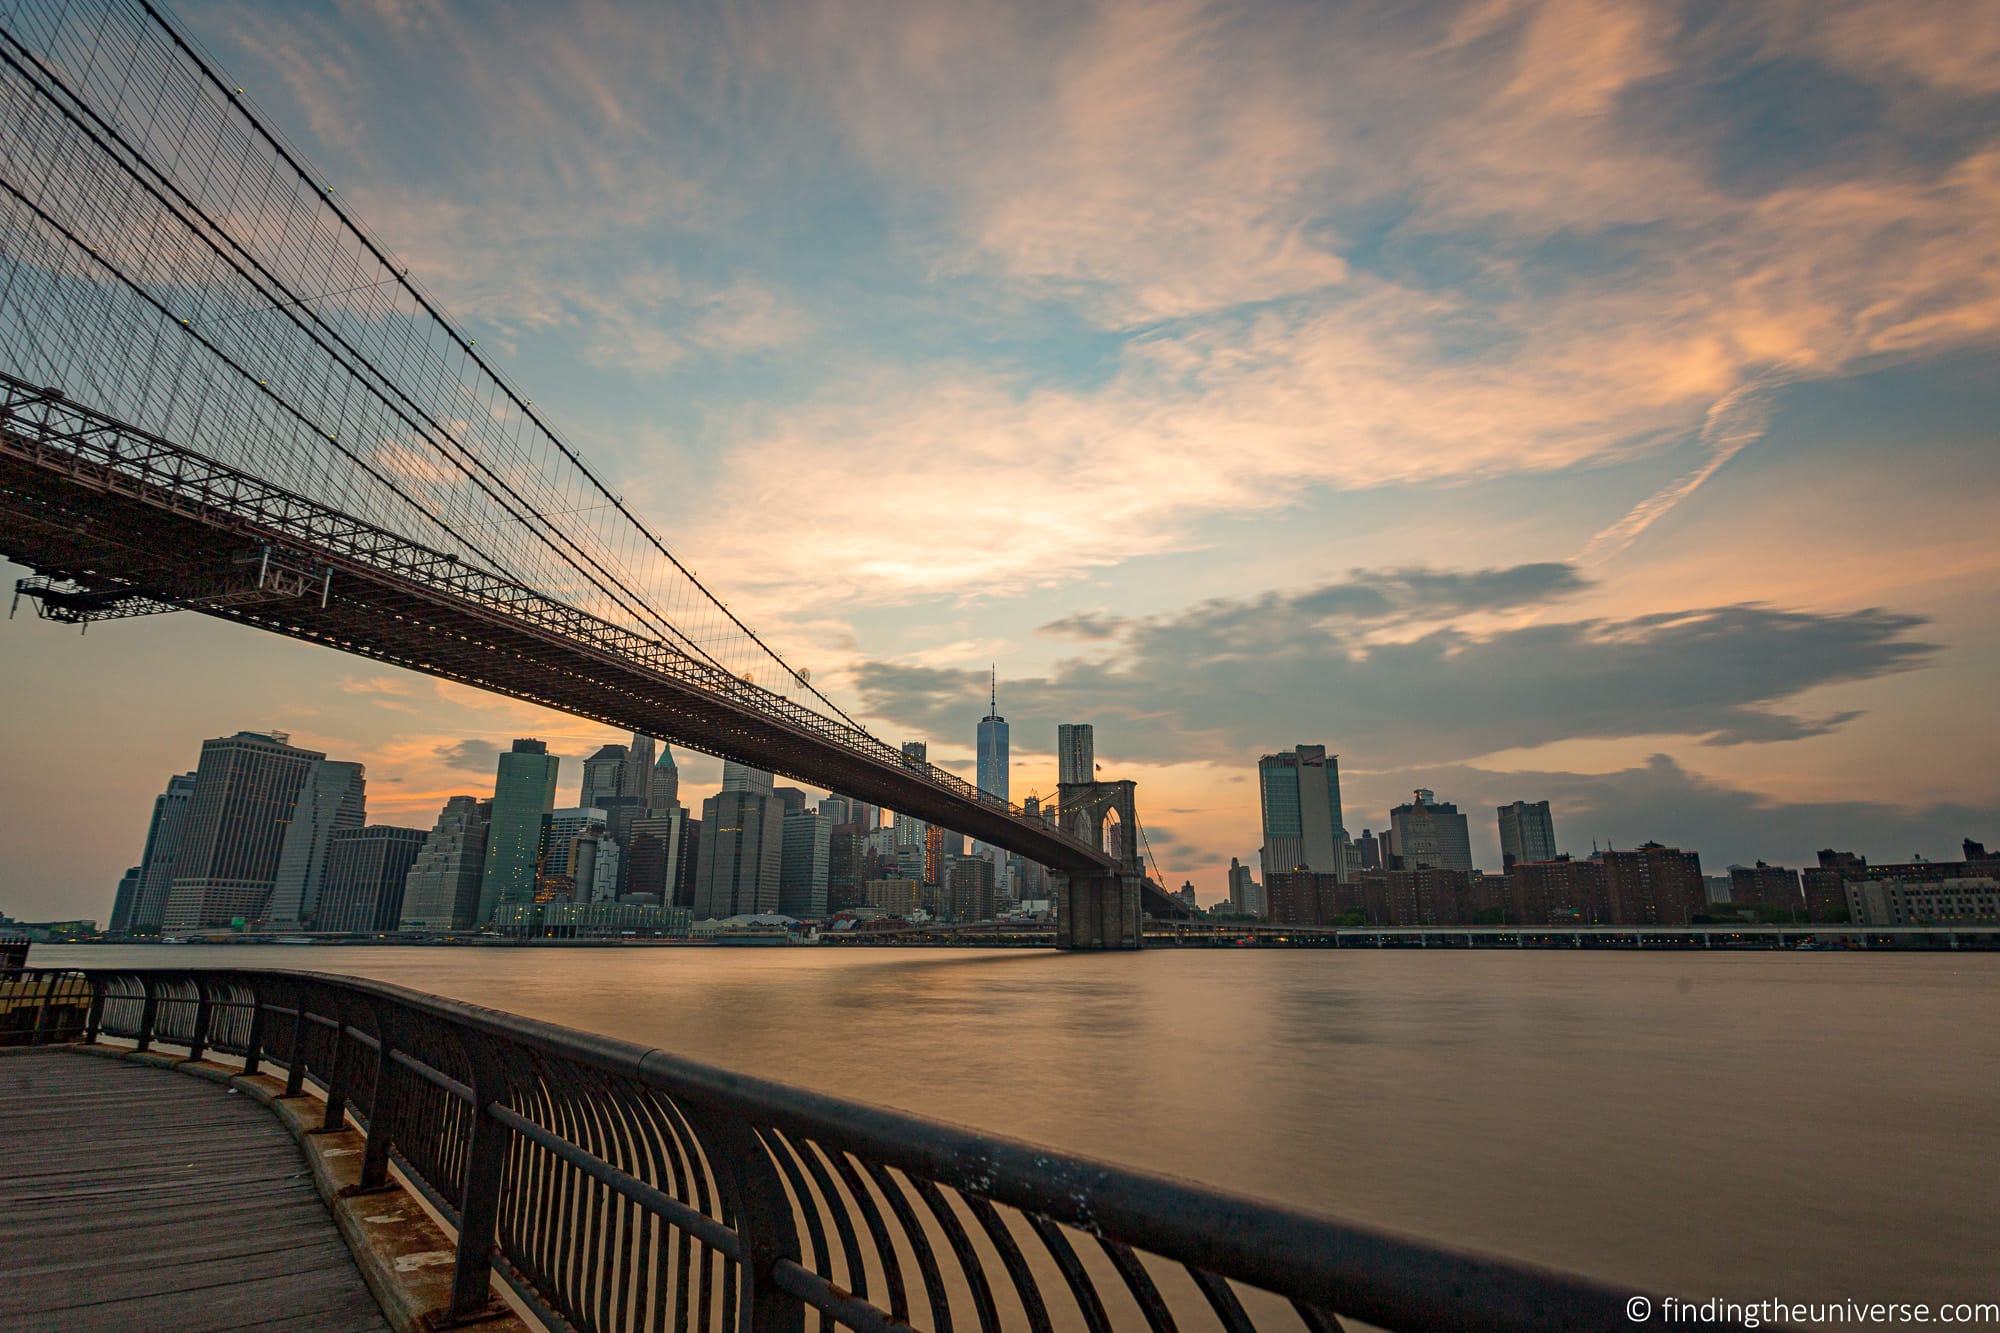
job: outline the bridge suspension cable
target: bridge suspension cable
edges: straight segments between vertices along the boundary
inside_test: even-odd
[[[86,7],[27,2],[5,21],[1,96],[10,127],[0,161],[11,238],[0,337],[10,368],[277,482],[340,497],[343,507],[636,630],[779,694],[808,698],[852,726],[852,718],[722,603],[496,369],[292,146],[264,121],[182,30],[149,0]],[[37,336],[36,325],[66,331],[60,341]]]

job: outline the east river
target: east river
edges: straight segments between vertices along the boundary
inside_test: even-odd
[[[1052,952],[833,948],[35,947],[42,965],[285,966],[374,977],[664,1048],[689,1057],[1456,1243],[1694,1297],[1994,1301],[2000,1291],[2000,954],[1902,955],[1212,950],[1064,956]]]

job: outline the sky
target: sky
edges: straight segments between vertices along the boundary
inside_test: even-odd
[[[1979,0],[1815,0],[1729,5],[1512,0],[1330,4],[1128,0],[558,5],[361,0],[279,6],[188,0],[180,17],[234,80],[712,588],[873,731],[969,772],[991,665],[1013,736],[1012,797],[1053,791],[1056,723],[1092,721],[1105,775],[1138,780],[1140,815],[1163,878],[1217,898],[1231,856],[1255,863],[1257,755],[1305,742],[1339,753],[1349,831],[1374,828],[1418,785],[1468,812],[1476,860],[1497,866],[1496,803],[1548,798],[1564,850],[1653,839],[1700,849],[1706,868],[1849,847],[1879,860],[1953,855],[1965,835],[2000,843],[1999,589],[2000,9]],[[21,615],[0,625],[9,763],[0,767],[0,911],[105,917],[119,872],[138,858],[151,798],[209,736],[265,727],[367,767],[371,819],[427,827],[446,795],[489,792],[495,749],[536,734],[562,755],[565,800],[603,727],[190,614],[105,623],[84,635]],[[688,793],[713,789],[720,765],[683,754]]]

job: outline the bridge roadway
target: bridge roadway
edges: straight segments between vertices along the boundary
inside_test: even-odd
[[[388,1326],[314,1185],[300,1152],[278,1120],[246,1097],[226,1095],[214,1085],[166,1070],[52,1050],[7,1053],[0,1065],[0,1323],[9,1330],[269,1329],[386,1330]]]
[[[1102,851],[885,743],[639,634],[32,385],[0,373],[0,554],[71,585],[41,596],[46,607],[94,615],[189,609],[490,690],[796,778],[939,824],[1070,875],[1116,875],[1119,863]],[[1176,915],[1180,906],[1149,883],[1147,909]]]

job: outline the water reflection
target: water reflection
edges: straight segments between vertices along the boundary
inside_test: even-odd
[[[1089,957],[1028,950],[185,948],[35,949],[36,961],[292,966],[367,975],[661,1047],[689,1057],[1530,1259],[1697,1295],[1886,1300],[1990,1299],[2000,1228],[1992,1185],[2000,1158],[2000,955],[1898,956],[1210,951]]]

